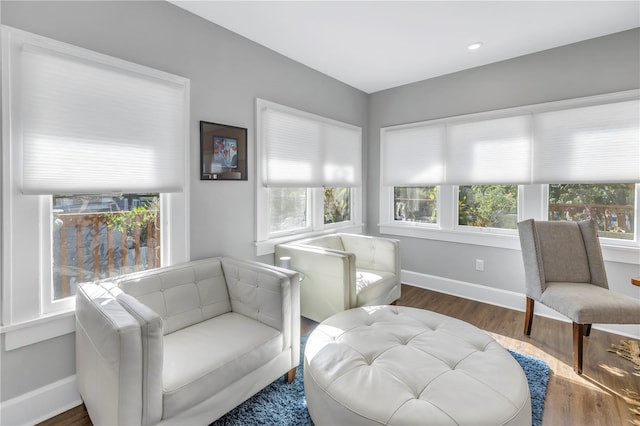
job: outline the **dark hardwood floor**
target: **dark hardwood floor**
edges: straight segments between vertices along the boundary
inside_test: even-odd
[[[590,337],[585,338],[584,355],[584,371],[582,376],[575,375],[572,368],[572,324],[535,316],[530,338],[523,335],[524,313],[409,286],[403,285],[401,298],[397,305],[416,307],[433,311],[464,320],[488,332],[506,348],[541,358],[549,364],[551,372],[543,414],[543,426],[579,425],[584,426],[619,426],[632,424],[640,425],[640,416],[631,413],[629,404],[624,400],[625,390],[640,393],[640,372],[634,372],[632,363],[613,353],[606,351],[614,344],[619,344],[625,337],[593,329]],[[78,426],[92,425],[90,420],[82,405],[44,422],[40,425],[53,426],[61,425]],[[302,317],[302,334],[309,334],[317,324]]]

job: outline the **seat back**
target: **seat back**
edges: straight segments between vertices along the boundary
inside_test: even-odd
[[[231,305],[227,286],[220,258],[211,258],[148,271],[123,276],[117,283],[120,289],[134,297],[160,315],[163,319],[165,335],[178,330],[231,311]]]
[[[308,245],[328,249],[341,251],[345,251],[341,238],[336,234],[327,235],[316,237],[306,239],[295,242],[295,244]]]
[[[339,233],[340,237],[345,250],[356,254],[356,268],[361,269],[374,270],[388,272],[397,275],[399,283],[400,277],[400,258],[399,241],[391,239],[353,234]]]
[[[529,219],[518,224],[520,240],[525,269],[526,289],[526,294],[538,301],[548,282],[566,282],[594,284],[608,289],[605,270],[595,222],[591,220],[578,222],[560,221],[536,221]]]

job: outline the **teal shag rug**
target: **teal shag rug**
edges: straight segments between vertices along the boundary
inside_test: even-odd
[[[282,426],[309,426],[313,424],[308,411],[304,392],[303,377],[303,358],[306,336],[301,336],[301,360],[296,372],[295,379],[291,384],[287,384],[283,378],[278,379],[249,399],[210,425],[211,426],[245,426],[249,425]],[[541,426],[544,404],[549,376],[549,367],[546,362],[531,356],[508,350],[524,370],[529,385],[532,405],[532,426]]]

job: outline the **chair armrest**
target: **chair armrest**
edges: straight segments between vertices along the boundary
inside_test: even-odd
[[[116,296],[117,301],[137,320],[140,326],[142,351],[142,425],[157,424],[162,419],[163,401],[163,383],[162,379],[163,365],[163,320],[158,314],[129,294],[122,292]]]
[[[356,257],[356,264],[357,268],[376,270],[394,273],[400,280],[401,263],[400,256],[399,240],[394,239],[353,234],[339,234],[346,251],[354,253]]]
[[[112,293],[105,287],[96,283],[89,283],[78,286],[76,296],[76,374],[78,388],[93,422],[97,424],[141,425],[142,416],[141,396],[142,392],[142,346],[139,322],[119,304]]]
[[[292,367],[299,364],[300,316],[300,281],[298,272],[240,258],[224,257],[222,263],[233,311],[262,322],[282,332],[283,338],[283,349],[291,348],[292,354]]]
[[[301,309],[302,315],[316,321],[321,321],[333,314],[355,306],[357,298],[356,289],[356,259],[353,253],[292,243],[277,245],[275,249],[276,258],[287,256],[291,256],[291,269],[304,273],[305,277],[301,285]]]

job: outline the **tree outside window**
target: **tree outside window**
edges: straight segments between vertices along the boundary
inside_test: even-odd
[[[468,186],[459,186],[459,197],[458,202],[459,212],[458,221],[459,225],[467,226],[510,229],[516,229],[517,225],[517,209],[518,189],[518,185],[472,185]]]

